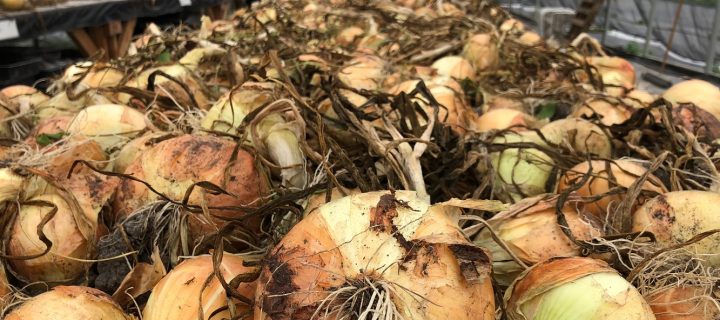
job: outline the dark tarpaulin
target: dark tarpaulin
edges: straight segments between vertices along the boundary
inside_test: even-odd
[[[179,0],[110,0],[106,1],[84,0],[72,0],[59,5],[47,7],[41,7],[31,10],[7,13],[0,13],[0,20],[15,20],[21,38],[34,37],[49,32],[70,30],[87,27],[102,25],[112,21],[125,21],[135,18],[149,17],[175,13],[182,11],[186,7],[182,6]],[[208,6],[220,4],[224,0],[191,0],[191,7]]]

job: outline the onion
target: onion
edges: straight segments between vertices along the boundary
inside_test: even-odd
[[[662,97],[676,106],[680,103],[692,103],[714,115],[716,118],[720,119],[720,89],[711,83],[702,80],[694,79],[680,82],[674,85],[663,93]]]
[[[513,18],[503,21],[499,28],[500,32],[522,32],[526,29],[525,28],[524,24],[520,21]]]
[[[80,111],[70,122],[67,129],[70,134],[81,134],[95,140],[103,149],[108,150],[119,147],[123,144],[146,128],[145,118],[143,114],[136,110],[123,105],[111,104],[98,105],[90,106]]]
[[[492,130],[502,130],[510,128],[514,131],[521,131],[525,130],[524,126],[529,126],[532,121],[532,116],[529,115],[517,110],[511,109],[493,109],[478,117],[471,123],[470,128],[475,131],[480,132],[486,132]]]
[[[714,140],[720,138],[720,120],[707,111],[693,104],[680,104],[672,109],[673,123],[686,129],[697,137],[702,141],[709,142]]]
[[[388,72],[389,67],[384,60],[374,55],[363,54],[354,58],[347,62],[345,67],[340,70],[337,75],[338,79],[348,86],[355,89],[376,90],[380,88]]]
[[[10,285],[6,274],[4,265],[0,265],[0,310],[4,310],[7,303],[11,301],[11,295],[13,291]]]
[[[312,195],[308,197],[305,205],[304,212],[305,215],[312,213],[324,204],[341,198],[348,195],[353,195],[361,193],[360,189],[355,188],[351,189],[347,189],[343,188],[342,192],[338,187],[331,189],[331,195],[329,201],[327,201],[326,196],[327,196],[326,192],[317,193]]]
[[[540,44],[543,40],[541,36],[535,32],[531,31],[525,31],[518,39],[519,42],[525,45],[530,46],[534,46]]]
[[[646,91],[638,89],[634,89],[628,93],[624,99],[623,97],[623,102],[629,105],[635,109],[647,108],[650,104],[656,100],[655,96]]]
[[[15,98],[19,96],[28,95],[32,95],[39,92],[38,90],[32,87],[24,85],[14,85],[3,88],[1,91],[0,89],[0,94],[6,98],[11,99]]]
[[[541,128],[542,133],[548,141],[554,144],[562,144],[573,149],[574,151],[587,154],[593,154],[603,158],[610,158],[612,153],[612,144],[609,138],[601,128],[589,121],[577,118],[567,118],[554,121]]]
[[[622,123],[626,121],[631,117],[633,110],[618,101],[614,101],[605,99],[591,98],[586,101],[577,109],[573,112],[572,116],[577,117],[592,117],[596,114],[600,119],[600,123],[606,126],[610,126]]]
[[[527,270],[506,292],[507,315],[509,320],[524,320],[539,319],[550,320],[573,319],[600,320],[650,320],[655,319],[651,309],[637,290],[613,269],[601,261],[588,258],[565,258],[563,259],[552,259],[536,265]]]
[[[695,320],[716,319],[720,316],[720,312],[711,295],[706,294],[703,289],[699,287],[687,286],[682,285],[675,287],[671,287],[664,289],[649,296],[647,300],[655,314],[656,320]]]
[[[596,56],[592,57],[588,57],[587,60],[589,64],[597,68],[604,84],[612,86],[605,89],[610,95],[621,96],[625,90],[630,90],[635,87],[636,75],[635,69],[632,64],[626,60],[618,57],[602,56]]]
[[[86,61],[75,64],[68,67],[61,78],[54,83],[55,91],[60,91],[64,90],[71,85],[75,85],[73,93],[78,94],[87,89],[92,89],[114,87],[120,84],[126,75],[119,70],[108,65]]]
[[[483,97],[484,98],[484,102],[482,106],[482,112],[486,113],[492,110],[499,109],[511,109],[520,111],[525,112],[525,107],[522,100],[517,99],[500,95],[492,95],[485,93]]]
[[[555,257],[579,256],[582,250],[566,236],[557,222],[556,206],[558,197],[537,196],[522,200],[506,210],[494,216],[488,221],[501,240],[505,242],[514,255],[524,263],[530,265]],[[493,267],[494,277],[500,284],[508,285],[523,269],[508,253],[495,242],[489,230],[483,229],[474,239],[475,244],[489,249],[493,258]],[[562,210],[574,237],[579,240],[589,241],[602,235],[600,229],[587,221],[579,208],[578,198],[565,203]]]
[[[457,82],[448,77],[438,77],[430,80],[427,84],[430,93],[442,107],[438,111],[438,120],[451,126],[456,132],[460,132],[469,125],[466,122],[468,115],[473,112],[463,99],[462,89]],[[402,92],[409,93],[413,91],[421,80],[410,80],[404,82],[389,91],[396,95]],[[426,112],[429,116],[433,115],[434,111],[428,100],[420,94],[417,94],[413,100],[423,107]]]
[[[90,263],[76,260],[90,258],[92,253],[92,238],[88,235],[83,233],[74,213],[67,201],[57,194],[45,194],[30,199],[54,204],[58,209],[53,217],[43,228],[44,235],[53,243],[50,252],[37,258],[25,260],[10,259],[9,263],[15,273],[27,282],[66,282],[82,276],[89,267]],[[29,204],[22,204],[12,227],[10,237],[6,248],[7,254],[15,256],[33,255],[43,253],[46,246],[40,239],[36,230],[45,216],[51,212],[51,207]]]
[[[674,191],[658,196],[646,203],[633,214],[633,232],[647,231],[654,233],[659,245],[665,247],[684,242],[702,232],[720,228],[720,215],[717,214],[715,206],[720,202],[720,194],[706,191]],[[717,250],[720,245],[720,234],[715,234],[685,248],[697,254],[702,256],[702,260],[712,267],[720,266],[720,257]]]
[[[63,319],[86,320],[131,320],[135,318],[124,313],[121,307],[111,299],[108,295],[101,291],[93,288],[78,286],[59,286],[50,291],[46,292],[35,297],[26,302],[9,314],[5,320],[54,320]]]
[[[474,67],[476,71],[481,72],[490,69],[495,66],[498,62],[499,57],[497,45],[497,41],[488,33],[482,33],[471,36],[466,43],[463,50],[463,57],[469,61]]]
[[[622,159],[613,161],[594,160],[580,163],[565,173],[560,179],[558,185],[558,193],[562,192],[581,180],[592,166],[591,178],[575,192],[580,196],[585,197],[600,196],[607,193],[614,187],[628,188],[648,170],[631,159]],[[600,199],[584,203],[584,210],[592,214],[600,221],[604,222],[609,212],[615,212],[616,208],[624,198],[625,192],[619,194],[605,195]],[[664,193],[668,191],[660,180],[651,173],[641,187],[641,190],[657,193]],[[636,201],[633,211],[647,199],[641,195]]]
[[[253,132],[257,132],[258,136],[250,135],[250,142],[280,167],[280,174],[285,185],[304,189],[307,179],[307,173],[304,166],[305,160],[299,142],[303,134],[299,123],[287,120],[283,116],[284,110],[272,110],[265,108],[266,115],[258,121],[257,126],[247,129]],[[278,99],[278,93],[275,86],[271,83],[263,83],[247,82],[235,90],[225,95],[211,108],[203,119],[201,124],[204,129],[230,133],[235,133],[247,115],[268,104]]]
[[[38,146],[38,138],[44,135],[56,135],[66,133],[69,125],[73,118],[69,116],[58,116],[44,119],[38,122],[30,133],[25,141],[25,143],[33,147]]]
[[[229,206],[243,206],[259,202],[261,197],[267,194],[268,184],[256,167],[254,157],[243,149],[236,150],[236,143],[212,136],[202,136],[184,135],[179,137],[163,141],[144,152],[127,169],[125,173],[147,182],[159,192],[176,201],[182,201],[189,187],[197,182],[206,181],[221,187],[230,194],[211,194],[195,188],[188,198],[188,204],[197,206],[204,202],[208,207]],[[114,207],[118,221],[159,198],[153,193],[141,183],[124,179],[117,191]],[[230,210],[210,209],[211,214],[226,218],[236,218],[245,214],[240,210]],[[225,221],[214,217],[211,224],[198,215],[191,216],[199,222],[201,228],[214,228],[214,225],[223,225]],[[257,228],[259,220],[248,221],[247,226]]]
[[[234,316],[227,309],[229,301],[234,304],[235,316],[251,311],[250,307],[245,305],[236,299],[228,297],[219,280],[214,274],[213,267],[213,261],[211,256],[197,256],[181,262],[156,284],[143,311],[143,320],[165,320],[230,319]],[[225,283],[230,283],[237,275],[250,274],[255,270],[243,265],[244,259],[224,252],[222,261],[218,267]],[[235,289],[241,294],[253,300],[256,283],[239,283]],[[204,317],[198,317],[201,309]],[[243,319],[247,317],[240,317],[236,319]]]
[[[172,98],[183,108],[193,107],[192,96],[200,108],[204,109],[209,106],[209,100],[201,88],[200,81],[193,74],[193,69],[180,64],[173,64],[165,66],[153,68],[144,71],[135,78],[128,81],[128,86],[143,89],[148,89],[149,81],[151,75],[158,71],[165,73],[187,86],[189,90],[185,90],[180,84],[161,75],[157,74],[154,79],[154,90],[158,95]]]
[[[430,206],[429,199],[421,199],[412,191],[379,191],[349,196],[327,203],[311,213],[294,227],[269,254],[260,276],[255,307],[255,319],[302,319],[321,318],[342,319],[355,317],[364,312],[367,318],[390,319],[494,319],[494,303],[488,257],[483,250],[470,244],[458,228],[459,209],[440,205]],[[354,295],[359,299],[351,301]]]
[[[88,92],[75,99],[71,99],[67,96],[67,92],[64,91],[55,95],[48,100],[38,104],[35,109],[35,117],[40,120],[58,116],[73,116],[82,109],[91,105],[112,104],[112,102],[106,97],[93,91]]]
[[[461,56],[447,56],[436,60],[431,67],[437,70],[438,75],[452,77],[459,80],[469,79],[473,81],[476,77],[475,70],[470,62]]]
[[[528,196],[538,195],[546,192],[546,185],[554,166],[554,160],[543,152],[534,148],[519,148],[507,147],[500,151],[494,152],[490,154],[494,175],[494,193],[501,199],[508,201],[517,201]],[[524,132],[517,133],[509,132],[495,139],[493,143],[502,144],[533,143],[543,145],[535,136]]]

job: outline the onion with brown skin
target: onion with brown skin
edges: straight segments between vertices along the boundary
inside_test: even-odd
[[[668,247],[682,243],[703,232],[720,228],[720,215],[716,215],[716,207],[720,200],[720,194],[708,191],[674,191],[660,195],[647,202],[634,213],[632,232],[652,232],[661,247]],[[720,266],[720,256],[717,249],[720,245],[720,234],[717,233],[686,247],[689,251],[702,256],[702,260],[709,266],[715,267]]]
[[[123,105],[111,104],[103,104],[90,106],[80,111],[69,123],[67,129],[68,133],[73,134],[80,134],[90,138],[99,143],[104,150],[109,150],[119,148],[147,127],[144,114],[132,108]]]
[[[212,256],[205,255],[193,257],[180,263],[155,285],[143,311],[143,320],[177,320],[248,319],[252,318],[252,308],[235,298],[228,297],[225,290],[214,273],[214,268]],[[229,283],[237,276],[255,273],[255,268],[244,266],[245,259],[224,252],[220,265],[217,265],[224,282]],[[251,301],[254,297],[257,284],[253,282],[240,282],[233,289]],[[234,306],[234,315],[228,308],[228,302],[232,302]]]
[[[612,153],[612,145],[610,139],[601,128],[589,121],[577,118],[567,118],[554,121],[542,127],[541,131],[548,141],[558,145],[563,144],[571,148],[576,152],[587,154],[592,154],[604,158],[610,158]]]
[[[369,317],[377,316],[381,319],[494,319],[494,303],[492,286],[489,274],[489,258],[483,250],[470,244],[457,226],[460,213],[458,209],[439,205],[434,206],[411,191],[380,191],[349,196],[327,203],[311,213],[291,230],[267,257],[259,279],[255,307],[255,319],[302,319],[321,318],[338,319],[366,312]],[[354,304],[351,300],[354,294],[360,295]]]
[[[39,295],[29,300],[13,311],[4,320],[56,320],[63,319],[86,320],[132,320],[135,318],[123,312],[122,308],[110,298],[111,297],[99,290],[87,287],[75,286],[59,286],[52,290]]]
[[[656,320],[698,320],[717,319],[720,314],[720,310],[711,295],[705,293],[702,288],[689,285],[681,285],[664,289],[654,293],[646,298],[655,315]]]
[[[337,74],[338,79],[348,86],[354,89],[375,90],[379,89],[388,73],[389,67],[385,61],[377,56],[366,54],[361,54],[347,62],[343,68]]]
[[[437,60],[432,64],[432,68],[437,70],[438,75],[451,77],[460,80],[468,79],[473,80],[476,78],[475,70],[470,62],[461,56],[446,56]]]
[[[532,265],[554,257],[580,256],[581,248],[570,240],[558,223],[556,210],[557,196],[542,195],[525,199],[515,204],[509,209],[495,215],[488,221],[498,236],[509,248],[514,256],[521,260],[525,265]],[[493,271],[495,280],[504,285],[508,285],[518,274],[524,270],[520,264],[513,260],[512,256],[495,242],[489,230],[484,229],[474,237],[474,244],[490,249],[493,259]],[[562,211],[573,235],[577,240],[588,241],[603,235],[599,225],[595,225],[580,209],[580,198],[574,197],[564,204]]]
[[[720,89],[711,83],[702,80],[694,79],[680,82],[674,85],[663,93],[662,97],[670,102],[675,106],[681,103],[692,103],[710,113],[720,120]]]
[[[686,104],[682,103],[672,109],[672,115],[673,123],[684,128],[704,142],[709,143],[714,140],[720,138],[720,120],[707,111],[693,104]]]
[[[477,72],[485,71],[494,68],[498,62],[499,56],[497,45],[497,40],[489,33],[480,33],[470,37],[464,46],[462,56],[472,64]]]
[[[613,188],[619,187],[625,189],[629,187],[648,170],[632,159],[619,159],[621,160],[609,161],[597,160],[582,162],[566,172],[559,180],[557,193],[561,193],[577,183],[592,169],[591,176],[588,181],[575,191],[580,196],[589,198],[599,196],[603,197],[591,202],[584,202],[583,209],[594,216],[600,222],[606,221],[608,214],[613,212],[624,198],[626,194],[625,190],[615,194],[606,194]],[[650,174],[641,186],[641,190],[656,194],[661,194],[668,191],[661,181],[655,176]],[[638,205],[642,205],[648,198],[640,194],[631,210],[634,212]]]
[[[238,218],[244,216],[244,211],[236,209],[231,210],[211,209],[215,207],[259,205],[262,201],[262,197],[268,194],[268,183],[262,172],[257,168],[254,157],[242,148],[237,148],[233,142],[212,136],[183,135],[159,143],[146,151],[127,168],[126,173],[146,182],[159,192],[175,201],[183,201],[187,191],[193,184],[206,181],[222,188],[228,194],[214,194],[202,191],[200,187],[196,187],[188,197],[188,204],[198,206],[204,203],[210,208],[209,214],[224,218]],[[126,179],[119,186],[114,202],[115,220],[119,221],[141,208],[161,198],[141,183]],[[191,222],[198,225],[190,231],[198,232],[215,229],[225,223],[221,218],[212,218],[208,221],[200,215],[192,214]],[[245,224],[249,229],[258,231],[259,218],[253,218]]]
[[[514,131],[524,131],[533,121],[531,116],[520,111],[512,109],[493,109],[474,119],[470,125],[471,129],[478,132],[486,132],[492,130],[502,130],[510,128]]]
[[[638,291],[612,268],[602,261],[588,258],[558,258],[545,261],[532,267],[522,274],[505,293],[505,300],[507,308],[507,316],[509,320],[558,319],[613,320],[655,320],[653,312]]]
[[[605,91],[614,96],[622,96],[625,91],[633,89],[635,87],[636,77],[636,73],[632,64],[626,60],[618,57],[606,56],[594,56],[587,58],[587,62],[598,70],[603,82],[606,86]]]

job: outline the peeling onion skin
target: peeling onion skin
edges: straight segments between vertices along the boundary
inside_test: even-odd
[[[143,311],[143,320],[199,320],[230,319],[233,315],[227,310],[215,313],[219,309],[227,307],[228,299],[225,290],[213,273],[213,263],[212,256],[205,255],[194,257],[179,264],[156,284]],[[244,260],[240,257],[225,253],[219,268],[225,282],[230,283],[237,275],[250,274],[256,270],[243,266]],[[235,289],[242,295],[252,300],[255,294],[256,281],[248,283],[239,283]],[[229,298],[236,306],[236,315],[252,311],[250,307],[233,298]],[[203,318],[199,318],[200,301],[202,301]],[[205,286],[206,280],[212,275],[212,280]]]
[[[327,203],[311,213],[291,230],[267,257],[259,279],[255,307],[255,320],[310,319],[329,293],[367,279],[376,284],[383,283],[395,289],[389,291],[392,302],[404,319],[494,319],[494,300],[490,274],[490,260],[484,250],[469,243],[457,226],[460,210],[453,208],[430,205],[428,200],[419,198],[413,191],[377,191],[349,196]],[[408,290],[426,299],[414,299]],[[342,315],[334,313],[329,318],[337,318]],[[319,316],[325,316],[323,308]]]
[[[612,152],[612,144],[609,138],[600,127],[587,120],[578,118],[566,118],[551,122],[540,129],[547,140],[555,144],[566,144],[573,148],[576,152],[593,154],[602,158],[611,158]],[[570,132],[577,132],[572,136]]]
[[[611,126],[616,124],[620,124],[630,119],[633,112],[632,108],[627,107],[621,103],[613,103],[610,101],[603,99],[589,99],[582,104],[573,114],[574,117],[586,117],[590,118],[597,116],[602,124],[606,126]]]
[[[208,181],[220,187],[232,195],[217,195],[206,193],[207,206],[241,206],[253,204],[258,205],[261,197],[267,195],[269,186],[264,176],[256,167],[255,158],[242,148],[238,148],[235,158],[231,163],[236,144],[230,141],[212,136],[185,135],[160,142],[146,151],[127,168],[126,173],[147,182],[157,190],[176,201],[182,201],[188,188],[194,183]],[[117,222],[143,206],[158,199],[157,195],[138,182],[124,179],[118,189],[114,203]],[[245,214],[239,210],[210,210],[211,214],[229,218],[236,218]],[[189,205],[200,205],[202,197],[199,187],[196,187],[189,198]],[[248,227],[258,228],[259,220],[248,221]],[[212,219],[216,225],[222,224],[222,220]]]
[[[572,257],[574,258],[558,258],[545,261],[526,270],[508,289],[505,294],[508,320],[530,320],[534,319],[551,320],[577,319],[590,320],[655,320],[654,314],[649,306],[637,290],[613,269],[603,261],[587,258]]]
[[[668,288],[655,293],[646,298],[655,314],[656,320],[700,320],[717,319],[720,315],[720,311],[716,305],[712,302],[712,297],[704,293],[705,289],[698,287],[681,285],[681,286]]]
[[[557,222],[556,205],[557,197],[550,197],[544,195],[525,199],[517,203],[507,210],[499,213],[487,221],[518,258],[528,265],[532,265],[554,257],[564,257],[577,256],[581,255],[581,249],[566,236]],[[488,230],[484,229],[474,239],[475,244],[489,249],[494,259],[493,266],[494,278],[501,285],[508,286],[523,269],[504,249],[498,246]],[[574,236],[579,240],[589,241],[602,235],[601,230],[588,221],[579,207],[578,199],[569,201],[563,206],[562,211]]]
[[[24,303],[8,315],[4,320],[57,320],[62,319],[85,320],[133,320],[135,318],[124,313],[121,307],[114,302],[108,295],[101,291],[93,288],[78,286],[59,286],[50,291],[39,295]]]
[[[680,82],[674,85],[663,93],[662,97],[670,102],[675,106],[681,103],[692,103],[710,113],[720,120],[720,89],[711,83],[697,79],[693,79]]]
[[[579,196],[586,197],[598,196],[607,192],[614,187],[619,187],[628,188],[641,176],[648,170],[636,162],[629,159],[621,159],[613,162],[600,160],[594,160],[590,162],[583,162],[577,165],[568,171],[559,179],[558,188],[558,193],[562,192],[581,180],[592,166],[592,177],[576,191]],[[625,197],[624,191],[622,194],[607,195],[596,201],[590,202],[585,202],[583,206],[584,210],[591,214],[600,221],[606,221],[608,210],[613,205],[615,209]],[[650,174],[642,186],[642,190],[661,194],[669,191],[655,175]],[[640,195],[637,200],[632,212],[640,205],[649,199]],[[613,183],[608,181],[610,171],[614,179]]]
[[[651,231],[661,246],[666,247],[682,243],[703,232],[720,228],[720,217],[717,213],[717,206],[720,202],[720,194],[707,191],[675,191],[660,195],[647,202],[634,213],[632,232]],[[717,250],[720,245],[720,234],[714,234],[694,244],[688,245],[686,249],[697,254],[704,255],[703,259],[707,265],[715,267],[720,266],[720,257]]]

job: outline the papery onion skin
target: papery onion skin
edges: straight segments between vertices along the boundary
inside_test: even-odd
[[[580,256],[581,248],[571,241],[563,231],[557,220],[556,206],[558,197],[550,197],[543,195],[525,199],[517,203],[507,210],[497,214],[488,221],[496,232],[498,237],[506,243],[515,256],[529,266],[554,257],[561,257]],[[478,245],[489,249],[494,259],[493,266],[494,278],[502,285],[509,285],[512,281],[523,269],[504,249],[497,245],[488,229],[484,229],[474,239],[474,243]],[[600,229],[587,220],[579,205],[579,198],[565,203],[562,210],[571,232],[576,239],[583,241],[588,241],[603,235]]]
[[[612,145],[610,139],[601,128],[589,121],[577,118],[567,118],[554,121],[542,127],[541,131],[546,139],[550,142],[556,144],[566,144],[571,147],[577,152],[593,154],[603,158],[610,158],[612,154]]]
[[[121,307],[114,302],[108,295],[99,290],[87,287],[75,286],[59,286],[48,292],[39,295],[22,304],[5,318],[5,320],[57,320],[62,319],[85,320],[132,320],[135,318],[124,313]]]
[[[125,173],[147,182],[157,190],[175,201],[182,201],[188,188],[196,182],[206,181],[221,187],[231,195],[205,193],[208,207],[225,206],[246,206],[252,204],[259,204],[262,196],[268,193],[268,184],[263,175],[256,166],[254,157],[242,148],[236,149],[234,142],[211,136],[184,135],[175,138],[162,141],[146,151],[129,166]],[[116,221],[120,220],[147,204],[160,198],[141,183],[125,179],[119,187],[115,199]],[[241,210],[230,210],[210,209],[211,214],[228,218],[239,217],[245,213]],[[199,187],[196,187],[187,202],[192,205],[200,205],[203,197]],[[247,226],[253,230],[258,227],[259,219],[249,219]],[[216,224],[225,223],[218,219],[213,219]]]
[[[587,182],[575,191],[579,196],[586,197],[598,196],[606,193],[613,187],[629,188],[647,169],[630,159],[620,159],[613,161],[593,160],[589,162],[583,162],[570,169],[559,179],[557,192],[561,193],[580,181],[592,166],[592,175]],[[623,192],[618,194],[606,195],[595,201],[583,203],[584,210],[593,215],[600,221],[605,221],[611,204],[616,208],[627,193]],[[641,187],[642,191],[648,191],[660,194],[668,191],[661,181],[651,173]],[[647,199],[640,195],[631,210],[632,212]],[[612,175],[613,182],[608,181]]]
[[[696,320],[717,319],[720,314],[718,307],[712,300],[714,299],[710,294],[706,294],[704,289],[690,285],[680,285],[658,291],[646,298],[652,309],[655,314],[656,320]]]
[[[716,117],[709,112],[693,104],[686,104],[682,103],[672,109],[672,117],[673,123],[685,128],[691,133],[698,137],[699,141],[710,142],[714,140],[720,138],[720,119]]]
[[[626,121],[631,117],[633,110],[621,103],[602,99],[589,99],[582,104],[573,114],[574,117],[589,117],[597,116],[602,124],[606,126],[610,126],[622,123]]]
[[[717,205],[720,201],[720,194],[708,191],[675,191],[660,195],[647,202],[634,213],[632,232],[638,232],[645,231],[652,232],[660,246],[666,247],[678,244],[688,240],[700,233],[715,229],[720,228],[720,217],[717,213]],[[703,255],[703,261],[709,266],[720,266],[720,256],[717,250],[720,245],[720,234],[714,234],[696,243],[690,245],[685,248],[697,254]]]
[[[553,259],[537,264],[524,272],[505,293],[508,320],[530,320],[534,319],[553,320],[575,319],[596,320],[655,320],[654,314],[639,292],[612,268],[600,260],[573,257]]]
[[[69,281],[79,277],[86,271],[90,264],[75,259],[87,259],[92,251],[92,241],[82,233],[71,208],[62,197],[52,194],[37,196],[31,200],[45,201],[54,204],[58,209],[54,216],[43,228],[44,234],[53,244],[50,252],[40,257],[27,260],[10,259],[9,263],[13,271],[25,281],[30,282],[42,281],[56,283]],[[20,206],[18,216],[14,222],[6,250],[8,255],[19,256],[38,254],[43,252],[47,246],[40,241],[36,230],[45,216],[50,213],[51,207],[37,205],[25,204]]]
[[[458,209],[440,206],[430,206],[429,200],[420,198],[412,191],[379,191],[349,196],[326,204],[311,213],[291,230],[268,256],[260,277],[255,312],[255,320],[309,319],[329,293],[352,284],[371,282],[395,287],[389,293],[402,318],[409,319],[494,319],[494,302],[488,264],[489,258],[481,248],[470,245],[457,227]],[[412,299],[415,294],[426,299]],[[407,256],[408,249],[415,253]],[[465,260],[472,255],[472,261]]]
[[[231,314],[229,310],[218,311],[228,306],[228,299],[226,291],[213,273],[213,263],[212,256],[205,255],[191,258],[180,263],[155,285],[143,311],[143,320],[194,320],[231,319]],[[224,253],[222,261],[218,267],[225,282],[229,283],[238,275],[250,274],[254,272],[254,268],[244,266],[244,259],[228,253]],[[251,300],[254,299],[256,283],[254,282],[239,283],[236,288],[237,292]],[[230,301],[235,304],[236,315],[252,311],[250,307],[231,297]],[[202,309],[204,317],[200,318],[198,313]],[[211,281],[206,285],[208,277],[212,277]]]

